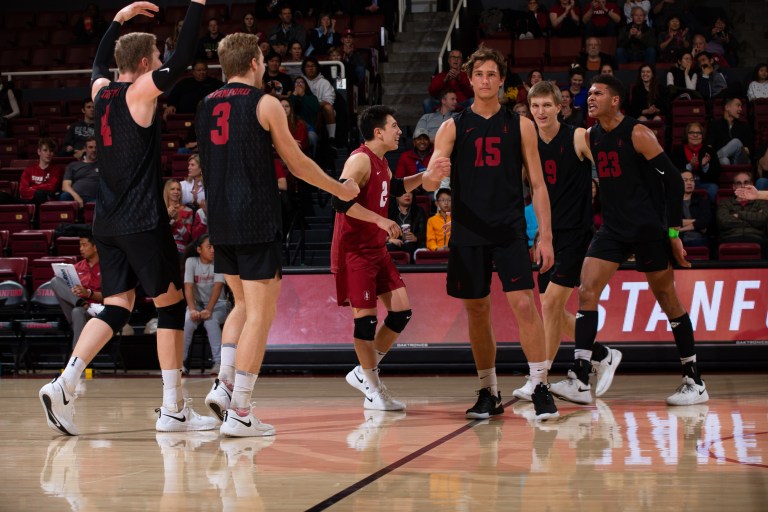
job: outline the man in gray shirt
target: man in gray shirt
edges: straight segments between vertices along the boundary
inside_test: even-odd
[[[99,185],[99,172],[97,160],[97,148],[96,139],[93,136],[86,138],[83,159],[83,160],[70,163],[67,167],[64,174],[62,186],[62,193],[58,198],[63,201],[77,201],[81,208],[83,207],[86,202],[95,202]]]
[[[440,93],[440,108],[436,112],[422,115],[415,128],[414,133],[420,130],[426,130],[430,140],[433,145],[437,131],[444,121],[452,117],[455,111],[457,103],[457,96],[455,92],[447,88]]]

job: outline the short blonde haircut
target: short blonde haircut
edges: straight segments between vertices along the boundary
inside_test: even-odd
[[[254,58],[258,59],[261,54],[257,36],[252,34],[242,33],[233,33],[225,37],[219,42],[218,49],[218,57],[224,74],[228,77],[237,76],[241,76],[247,73],[250,68],[251,62]]]
[[[533,85],[529,91],[527,96],[529,105],[532,98],[552,96],[556,106],[562,105],[562,97],[561,92],[551,81],[542,81]]]
[[[124,35],[118,39],[115,47],[114,56],[120,73],[128,72],[133,73],[137,71],[142,58],[146,58],[152,61],[154,49],[157,49],[156,44],[156,37],[154,34],[139,32],[134,32]]]

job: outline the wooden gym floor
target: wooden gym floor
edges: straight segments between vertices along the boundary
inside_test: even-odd
[[[680,383],[677,375],[618,375],[609,393],[587,408],[557,400],[562,418],[545,422],[530,421],[532,405],[510,399],[512,390],[524,383],[522,377],[501,377],[500,384],[507,411],[491,421],[468,421],[462,414],[474,401],[474,376],[384,376],[393,395],[408,402],[406,413],[363,411],[362,396],[345,383],[343,376],[303,377],[260,377],[255,392],[258,416],[278,429],[274,438],[224,439],[216,431],[178,434],[155,433],[154,426],[161,391],[160,378],[116,378],[99,376],[82,382],[75,420],[82,433],[79,437],[57,436],[47,427],[37,393],[45,379],[0,378],[0,510],[93,511],[293,510],[438,511],[500,510],[507,511],[761,511],[768,510],[768,378],[764,375],[706,375],[711,401],[704,405],[668,408],[663,401]],[[212,382],[207,378],[187,378],[184,385],[198,412],[207,413],[203,400]]]

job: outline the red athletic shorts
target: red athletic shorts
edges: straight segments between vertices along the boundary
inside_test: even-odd
[[[340,271],[335,276],[337,295],[337,302],[339,306],[350,305],[355,308],[366,309],[375,308],[377,299],[379,295],[404,287],[405,285],[397,269],[385,247],[381,247],[381,251],[360,253],[345,253]]]

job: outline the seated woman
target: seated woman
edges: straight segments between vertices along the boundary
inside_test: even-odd
[[[695,181],[695,187],[706,190],[711,203],[714,204],[718,188],[720,171],[720,165],[715,150],[710,146],[704,143],[705,137],[703,126],[700,122],[691,122],[686,126],[684,144],[672,150],[671,158],[676,167],[682,171],[689,171],[693,174]]]
[[[584,114],[581,108],[573,108],[572,101],[572,94],[569,88],[561,91],[562,102],[561,103],[561,110],[559,116],[561,122],[577,127],[584,127]]]
[[[764,99],[768,98],[768,64],[761,62],[755,67],[752,78],[748,86],[747,97],[750,102],[759,99]]]
[[[289,45],[288,50],[282,61],[281,71],[283,71],[289,76],[294,79],[302,74],[301,65],[304,55],[304,49],[301,42],[297,41],[292,41]],[[291,63],[298,64],[300,65],[291,65],[285,66],[286,63]]]
[[[638,76],[630,91],[630,97],[628,113],[640,121],[659,120],[663,120],[664,106],[664,99],[662,90],[657,82],[655,71],[652,66],[645,64],[638,69]]]
[[[167,209],[172,235],[176,244],[179,255],[183,256],[187,246],[192,241],[191,232],[194,213],[190,208],[182,204],[181,199],[182,195],[180,183],[176,179],[166,180],[163,195]]]
[[[341,40],[339,35],[335,30],[336,20],[331,18],[330,13],[324,12],[319,15],[319,25],[309,32],[309,41],[307,46],[306,55],[328,55],[330,47],[341,45]]]
[[[287,116],[289,129],[291,133],[303,152],[307,153],[310,148],[309,130],[307,124],[300,118],[295,113],[291,104],[286,98],[280,101]]]
[[[202,172],[199,155],[193,153],[188,160],[188,176],[181,184],[182,196],[181,201],[184,205],[196,210],[205,199],[205,191],[202,179]]]
[[[676,64],[668,71],[666,80],[668,92],[668,98],[673,100],[679,97],[690,99],[695,98],[701,98],[701,96],[696,90],[698,76],[693,67],[693,58],[690,51],[684,51],[678,56]]]
[[[227,304],[223,290],[225,282],[224,275],[215,273],[213,264],[214,250],[207,234],[199,238],[190,248],[185,262],[184,283],[184,293],[187,304],[184,328],[184,346],[183,361],[187,361],[188,355],[194,332],[202,321],[206,330],[214,364],[211,373],[218,374],[221,357],[221,328],[227,317]],[[185,362],[182,369],[182,373],[188,373],[188,367]]]
[[[417,248],[425,247],[426,241],[426,226],[427,222],[426,215],[423,209],[414,203],[413,193],[408,192],[390,202],[389,218],[399,224],[403,233],[400,238],[390,239],[386,242],[388,251],[404,251],[408,252],[413,260],[413,254]]]
[[[319,139],[317,133],[316,126],[320,110],[320,104],[318,99],[312,92],[303,76],[295,77],[294,84],[294,88],[288,99],[294,113],[307,124],[309,141],[313,153]]]
[[[695,187],[695,181],[694,174],[690,171],[684,171],[681,173],[684,184],[683,211],[683,220],[679,235],[682,241],[685,246],[709,246],[709,240],[708,230],[712,224],[713,218],[711,205],[707,195],[694,193]]]

